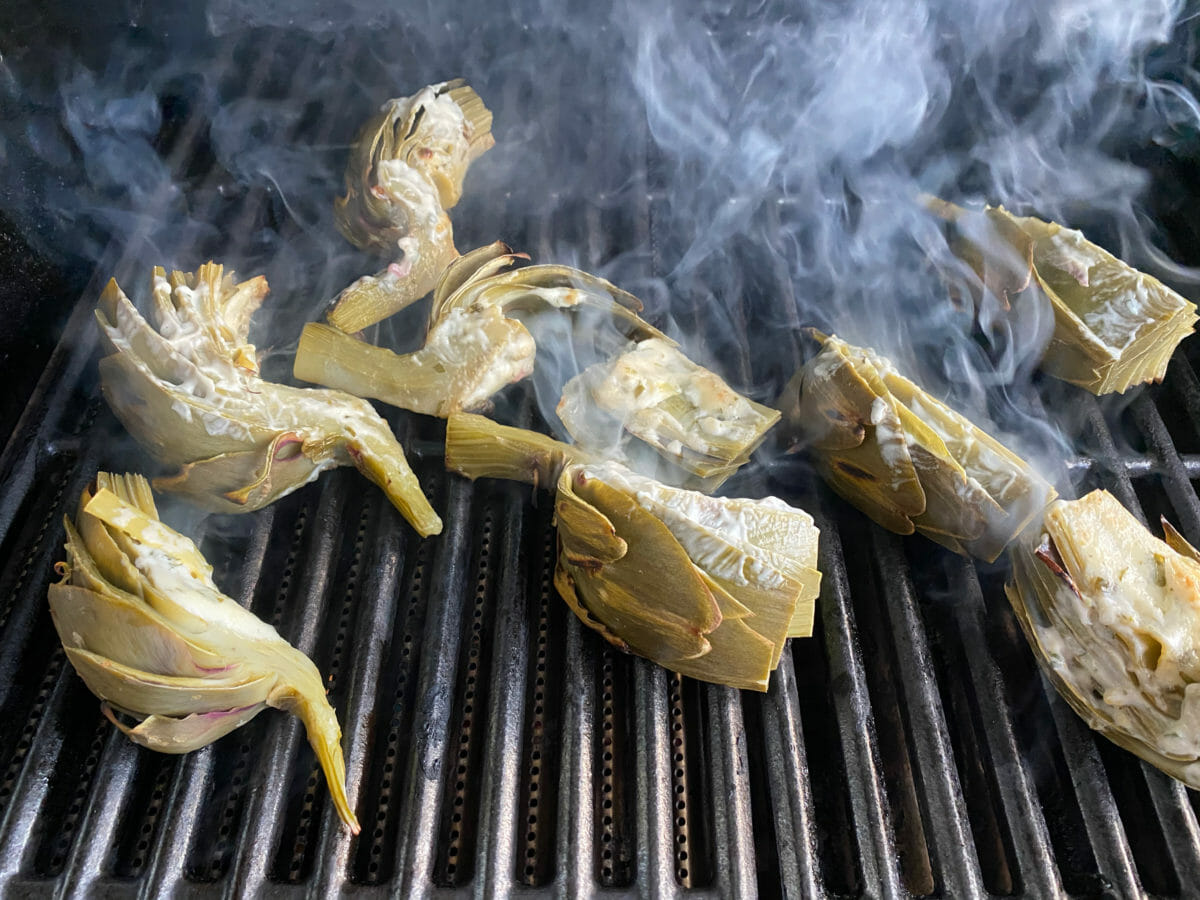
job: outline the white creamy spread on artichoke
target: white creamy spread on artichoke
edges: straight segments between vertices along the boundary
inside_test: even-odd
[[[640,507],[663,521],[694,562],[710,574],[743,585],[755,584],[765,587],[779,587],[783,582],[780,568],[791,570],[798,566],[816,567],[817,532],[810,515],[773,496],[757,500],[712,497],[698,492],[671,487],[613,464],[596,464],[583,467],[585,474],[631,493]],[[755,545],[754,536],[767,510],[795,517],[794,531],[811,534],[811,542],[796,542],[796,559],[789,564],[778,559],[779,555]]]

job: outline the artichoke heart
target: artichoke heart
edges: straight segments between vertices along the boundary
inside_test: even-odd
[[[780,417],[779,412],[745,398],[714,373],[688,359],[677,347],[657,337],[640,341],[610,361],[594,364],[566,383],[556,413],[577,444],[603,451],[624,450],[624,433],[637,438],[672,463],[702,479],[707,490],[713,490],[745,463]]]
[[[1040,666],[1061,695],[1092,729],[1191,787],[1200,789],[1200,684],[1200,554],[1163,520],[1167,541],[1157,539],[1109,493],[1098,489],[1076,501],[1056,501],[1046,512],[1044,523],[1013,547],[1013,579],[1005,589]]]
[[[747,689],[766,690],[770,674],[777,666],[787,637],[810,636],[821,576],[817,568],[818,531],[808,514],[773,497],[759,500],[712,497],[667,485],[533,432],[499,425],[479,416],[455,413],[447,422],[447,467],[469,477],[504,477],[544,486],[556,485],[555,511],[559,548],[554,584],[574,614],[611,643],[690,677]]]
[[[1135,269],[1087,239],[1078,231],[1031,217],[1016,217],[1000,206],[972,212],[943,201],[929,201],[934,210],[952,222],[951,249],[978,275],[977,295],[986,291],[1007,307],[1015,296],[1025,291],[1038,291],[1048,299],[1054,314],[1054,331],[1040,366],[1049,374],[1098,394],[1122,393],[1133,385],[1161,381],[1176,346],[1192,332],[1197,319],[1196,306],[1158,280]]]
[[[356,246],[391,257],[399,251],[401,257],[378,274],[360,279],[340,294],[328,316],[331,323],[342,331],[354,333],[394,313],[429,293],[443,269],[458,256],[447,210],[458,204],[468,166],[495,143],[491,133],[492,115],[474,90],[460,80],[427,86],[412,96],[390,100],[360,129],[345,174],[345,195],[335,202],[335,219],[344,236]]]
[[[494,393],[532,373],[537,349],[531,332],[513,315],[586,310],[594,314],[584,327],[612,326],[613,339],[667,338],[638,316],[642,304],[634,297],[596,276],[565,266],[541,265],[512,268],[524,256],[497,242],[462,255],[444,270],[435,288],[425,345],[418,351],[403,355],[361,341],[330,326],[312,322],[304,328],[294,363],[294,374],[298,379],[335,388],[415,412],[444,417],[456,412],[487,409]]]
[[[135,743],[160,752],[182,754],[209,744],[249,721],[268,706],[286,711],[300,718],[326,777],[337,812],[354,834],[360,829],[346,790],[340,728],[318,669],[309,658],[286,642],[272,627],[219,591],[212,579],[212,570],[192,541],[160,522],[148,481],[137,475],[114,475],[102,472],[82,495],[74,524],[67,518],[66,560],[57,567],[64,578],[48,589],[52,618],[70,663],[92,692],[102,699],[105,715]]]
[[[833,489],[883,527],[901,534],[921,533],[956,552],[991,562],[1056,495],[1052,487],[1023,460],[974,424],[900,375],[889,360],[835,338],[820,335],[822,350],[803,367],[785,397],[787,431],[812,450],[818,469]]]
[[[219,265],[207,263],[195,274],[154,270],[152,282],[155,328],[150,325],[113,279],[106,286],[96,313],[108,354],[100,363],[102,389],[110,406],[131,434],[163,465],[181,467],[177,475],[156,480],[157,488],[179,492],[203,507],[220,512],[254,511],[316,479],[324,469],[352,464],[382,489],[422,536],[440,532],[442,523],[428,502],[388,424],[363,400],[338,391],[297,388],[268,382],[259,377],[254,347],[246,342],[251,316],[269,289],[262,276],[240,284]]]

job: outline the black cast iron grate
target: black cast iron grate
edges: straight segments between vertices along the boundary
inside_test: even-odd
[[[353,472],[338,471],[246,520],[207,519],[202,545],[222,586],[318,661],[344,727],[349,781],[364,831],[352,841],[340,830],[298,722],[272,712],[205,750],[178,759],[142,751],[111,729],[59,650],[44,598],[63,539],[61,520],[98,467],[126,467],[141,459],[98,396],[91,315],[96,283],[80,303],[0,461],[0,630],[0,891],[9,896],[415,895],[598,896],[1187,896],[1200,875],[1197,799],[1178,784],[1093,735],[1044,684],[1002,595],[1002,574],[880,530],[809,481],[785,483],[758,469],[738,481],[747,494],[774,493],[813,512],[822,530],[823,587],[815,636],[791,644],[766,696],[692,682],[611,649],[567,613],[551,585],[554,546],[547,499],[519,486],[447,477],[440,462],[442,423],[399,414],[390,416],[447,527],[438,539],[420,542],[378,492]],[[1117,409],[1060,384],[1041,385],[1046,408],[1084,408],[1086,452],[1070,464],[1085,486],[1105,486],[1151,521],[1165,512],[1191,540],[1200,540],[1200,347],[1192,340],[1174,357],[1166,381]],[[767,400],[782,374],[750,355],[748,336],[797,322],[785,273],[708,335],[701,309],[672,309],[739,386]],[[614,235],[653,248],[656,196],[635,190],[633,209],[579,208],[529,226],[526,245],[548,260],[550,233],[573,235],[588,267],[617,251]],[[538,415],[519,389],[512,404],[528,424]]]

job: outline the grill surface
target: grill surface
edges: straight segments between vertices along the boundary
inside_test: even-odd
[[[101,279],[133,262],[112,258],[85,293],[0,461],[0,722],[0,892],[10,896],[376,895],[599,896],[1190,896],[1200,875],[1196,795],[1092,734],[1042,680],[1002,594],[1002,570],[975,566],[919,538],[901,539],[873,526],[794,466],[755,467],[737,479],[736,492],[777,495],[812,512],[821,530],[823,586],[814,638],[792,641],[765,696],[697,683],[614,651],[571,616],[551,586],[554,545],[547,496],[498,482],[469,483],[442,472],[442,423],[403,414],[389,415],[447,528],[440,538],[420,542],[374,487],[342,469],[252,517],[204,520],[201,543],[221,585],[317,660],[344,728],[349,785],[364,831],[353,841],[340,829],[298,721],[270,711],[215,745],[181,758],[139,750],[111,728],[59,649],[44,599],[63,540],[61,520],[98,467],[150,468],[98,397],[91,312]],[[1200,541],[1200,347],[1193,338],[1174,357],[1164,386],[1138,392],[1130,403],[1104,403],[1056,382],[1039,386],[1045,410],[1082,409],[1081,453],[1068,466],[1083,490],[1103,485],[1152,523],[1165,512],[1192,542]],[[519,200],[467,226],[481,240],[502,232],[543,262],[567,245],[592,269],[629,246],[651,246],[642,276],[661,274],[655,225],[660,205],[648,167],[638,172],[624,204],[567,208],[512,235]],[[767,401],[787,372],[750,353],[748,337],[799,325],[786,272],[753,286],[746,303],[718,322],[684,300],[669,310],[736,385]],[[504,403],[512,421],[539,423],[531,392],[519,386]],[[234,238],[258,227],[252,217],[226,225]]]

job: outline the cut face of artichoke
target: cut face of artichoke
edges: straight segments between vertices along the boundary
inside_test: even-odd
[[[458,256],[447,211],[459,201],[468,165],[495,143],[491,133],[492,115],[475,92],[460,79],[426,87],[412,96],[390,100],[364,126],[356,140],[345,175],[346,194],[335,202],[335,217],[340,230],[354,245],[393,257],[400,251],[400,259],[378,275],[357,281],[340,296],[328,316],[332,325],[352,334],[392,314],[428,293],[445,267]]]
[[[545,486],[556,484],[555,512],[560,544],[554,584],[579,618],[615,645],[693,678],[764,691],[788,637],[810,636],[821,575],[817,569],[818,531],[809,515],[774,498],[762,500],[717,498],[665,485],[612,462],[599,462],[566,445],[536,433],[498,425],[478,416],[455,414],[447,425],[447,467],[469,477],[505,477]]]
[[[1190,335],[1197,320],[1196,306],[1151,276],[1141,273],[1090,241],[1077,231],[1031,217],[1016,217],[1000,206],[972,212],[940,201],[930,201],[936,212],[953,221],[952,250],[978,274],[980,285],[1007,306],[1013,297],[1026,290],[1040,291],[1048,298],[1054,313],[1054,333],[1040,365],[1046,372],[1097,394],[1123,392],[1135,384],[1162,381],[1170,357],[1181,340]]]
[[[1096,490],[1078,501],[1058,501],[1048,509],[1043,526],[1013,547],[1013,577],[1006,591],[1041,667],[1062,696],[1093,729],[1191,787],[1200,789],[1200,656],[1200,555],[1166,523],[1167,542],[1155,538],[1112,495]]]
[[[642,306],[637,299],[604,280],[567,266],[538,265],[509,270],[522,256],[498,242],[466,254],[447,267],[436,286],[424,348],[403,356],[358,340],[333,328],[313,322],[305,327],[293,365],[296,378],[328,386],[420,413],[446,417],[457,411],[487,409],[492,396],[507,385],[527,377],[533,371],[536,347],[532,334],[513,314],[536,314],[548,311],[590,311],[589,326],[611,326],[613,342],[652,336],[664,341],[669,340],[637,315]]]
[[[156,481],[157,487],[182,493],[201,506],[223,513],[256,510],[317,478],[324,469],[351,464],[386,491],[389,498],[422,536],[440,532],[442,522],[430,506],[387,423],[364,400],[336,391],[298,388],[266,382],[259,377],[254,348],[246,342],[250,318],[269,288],[261,276],[239,284],[218,265],[207,263],[194,274],[154,270],[152,285],[154,328],[150,325],[113,280],[105,289],[96,314],[109,355],[100,362],[102,388],[109,405],[131,434],[162,464],[181,467],[178,475]]]
[[[1054,490],[1028,464],[975,425],[898,374],[887,359],[833,337],[823,339],[822,351],[806,364],[788,389],[799,393],[785,398],[788,431],[811,448],[819,470],[834,490],[885,528],[904,535],[916,530],[956,552],[993,562],[1003,549],[1055,496]]]
[[[721,377],[688,359],[676,346],[655,337],[640,341],[608,362],[595,364],[566,383],[556,413],[577,444],[598,451],[624,450],[624,432],[640,440],[669,461],[704,480],[706,489],[713,490],[745,463],[781,414],[738,394]]]
[[[212,569],[191,541],[160,522],[148,483],[141,476],[98,474],[95,487],[83,492],[74,526],[67,518],[67,561],[58,565],[64,579],[48,589],[52,618],[70,662],[91,690],[104,701],[105,714],[135,743],[164,753],[185,753],[208,744],[241,726],[267,707],[282,709],[301,719],[324,772],[338,814],[355,834],[360,830],[346,791],[340,728],[317,667],[264,622],[219,591],[212,579]]]

